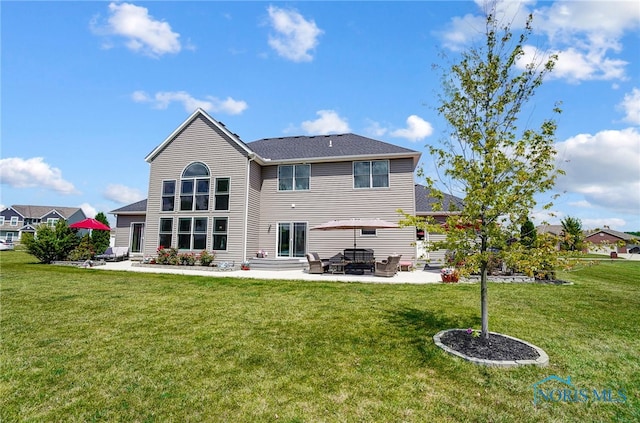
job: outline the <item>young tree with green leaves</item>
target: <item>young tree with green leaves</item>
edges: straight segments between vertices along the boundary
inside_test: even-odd
[[[520,243],[526,247],[531,248],[535,246],[537,241],[537,232],[535,226],[531,220],[527,219],[522,225],[520,231]]]
[[[91,241],[96,254],[100,254],[104,253],[109,246],[110,242],[110,231],[96,230],[91,231]],[[108,226],[110,226],[108,220],[106,216],[103,212],[96,213],[95,219]]]
[[[564,251],[581,251],[584,244],[584,237],[581,220],[570,216],[560,221],[563,229],[560,246]]]
[[[439,114],[444,117],[450,129],[446,141],[429,149],[441,174],[440,183],[453,193],[460,193],[464,200],[464,204],[458,215],[452,215],[446,224],[447,247],[464,258],[464,266],[468,271],[479,272],[481,276],[481,336],[486,339],[489,335],[488,314],[487,269],[489,263],[509,247],[510,241],[518,238],[519,228],[536,204],[535,195],[551,189],[559,172],[556,168],[554,142],[557,123],[552,119],[543,119],[535,129],[528,126],[532,116],[523,108],[533,97],[547,75],[553,70],[557,57],[553,55],[539,63],[530,63],[523,67],[521,62],[525,59],[525,47],[532,32],[532,15],[528,17],[525,27],[519,36],[515,37],[509,24],[504,24],[498,19],[494,3],[486,15],[486,26],[482,45],[472,47],[462,53],[460,59],[443,76],[443,92],[440,97]],[[436,181],[427,177],[427,186],[436,191]],[[551,111],[555,114],[562,112],[555,104]],[[524,125],[519,127],[522,113]],[[544,208],[552,207],[550,202]]]

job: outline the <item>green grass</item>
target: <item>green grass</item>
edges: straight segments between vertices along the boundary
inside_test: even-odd
[[[446,354],[434,345],[431,337],[441,329],[479,327],[479,285],[456,284],[406,286],[257,280],[115,272],[40,265],[23,252],[0,252],[1,298],[0,421],[95,421],[374,422],[437,422],[640,421],[640,262],[608,262],[560,276],[575,283],[570,286],[503,284],[489,285],[490,329],[532,342],[550,354],[549,368],[494,369],[476,366]],[[627,391],[626,403],[533,403],[533,384],[549,375],[570,376],[577,387]]]

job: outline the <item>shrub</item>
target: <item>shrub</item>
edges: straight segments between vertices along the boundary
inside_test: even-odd
[[[88,234],[83,237],[78,245],[75,249],[70,252],[67,258],[74,261],[85,260],[92,259],[95,255],[95,249],[93,245],[92,240]]]
[[[178,250],[175,248],[165,248],[161,246],[157,249],[158,256],[156,260],[157,264],[174,265],[179,264],[178,254]]]
[[[37,227],[35,236],[30,234],[24,234],[22,242],[25,246],[28,253],[34,256],[43,263],[49,263],[59,260],[65,260],[70,252],[78,245],[80,240],[76,234],[67,224],[65,220],[59,220],[55,227],[44,224]]]
[[[204,250],[200,253],[199,258],[200,264],[203,266],[208,266],[214,261],[215,257],[215,252],[209,252],[205,250]]]

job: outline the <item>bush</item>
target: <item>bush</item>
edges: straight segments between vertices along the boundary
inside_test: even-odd
[[[204,250],[200,253],[199,258],[200,264],[203,266],[208,266],[214,261],[215,257],[215,252],[208,252]]]
[[[59,220],[55,227],[44,224],[37,227],[35,236],[28,234],[23,235],[22,242],[25,246],[28,253],[34,256],[43,263],[49,263],[60,260],[65,260],[69,254],[79,243],[79,239],[74,231],[69,228],[65,220]]]
[[[68,254],[68,260],[78,261],[83,260],[81,261],[92,259],[95,255],[95,249],[91,238],[87,233],[81,240],[78,246]]]
[[[175,265],[179,264],[178,254],[178,250],[175,248],[169,248],[159,247],[157,251],[158,255],[156,262],[158,264],[171,265]]]

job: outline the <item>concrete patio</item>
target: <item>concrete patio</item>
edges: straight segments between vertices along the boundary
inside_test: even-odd
[[[305,270],[283,270],[279,271],[269,270],[250,270],[246,271],[240,270],[216,271],[199,269],[195,266],[177,266],[173,267],[165,266],[137,266],[138,262],[128,260],[119,262],[107,262],[103,265],[92,267],[91,270],[108,271],[113,270],[148,273],[163,273],[185,275],[192,275],[216,277],[233,277],[242,278],[292,280],[347,282],[354,283],[377,283],[400,284],[418,284],[437,283],[441,282],[439,269],[419,270],[398,272],[394,277],[378,277],[371,274],[358,275],[348,274],[310,274]]]

